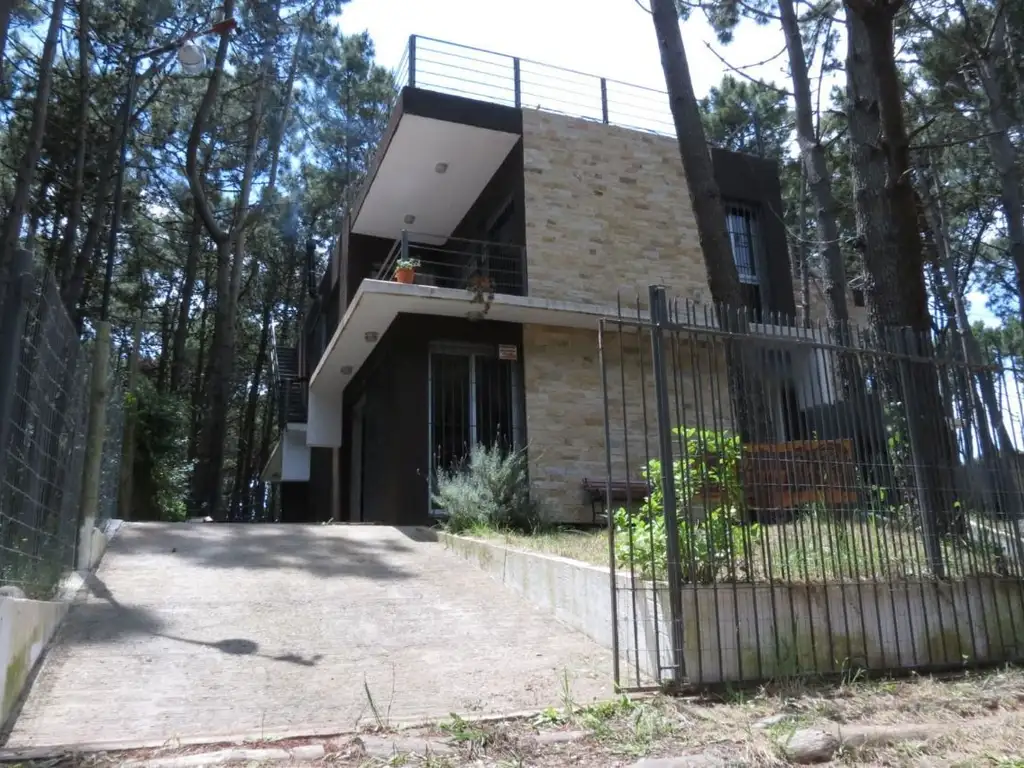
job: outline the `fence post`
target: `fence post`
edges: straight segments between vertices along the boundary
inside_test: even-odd
[[[119,515],[122,520],[130,521],[134,488],[134,464],[136,452],[136,437],[138,417],[138,404],[137,381],[139,370],[143,314],[141,311],[135,321],[132,346],[129,361],[126,406],[122,437],[123,442],[121,459],[119,467],[118,504]]]
[[[516,108],[521,108],[522,104],[521,81],[521,66],[519,57],[515,57],[513,61],[514,87],[514,103]]]
[[[609,113],[607,89],[607,80],[603,76],[600,80],[601,99],[602,111],[602,120],[604,124],[609,124]]]
[[[6,461],[12,418],[12,409],[18,375],[24,326],[27,316],[27,301],[32,289],[32,255],[28,250],[18,249],[12,259],[7,283],[0,316],[0,478]]]
[[[669,388],[663,344],[664,327],[669,323],[666,293],[664,286],[650,285],[649,290],[653,376],[654,380],[659,444],[658,454],[661,465],[661,478],[667,551],[667,577],[669,589],[670,623],[676,684],[682,683],[685,672],[683,612],[682,607],[682,573],[681,568],[676,489],[674,483],[674,460],[672,448],[671,395]]]
[[[92,369],[90,378],[89,405],[80,515],[79,542],[76,563],[77,569],[88,569],[91,564],[91,546],[96,517],[98,510],[104,445],[106,434],[106,410],[108,394],[108,382],[111,329],[109,321],[104,320],[97,323]]]

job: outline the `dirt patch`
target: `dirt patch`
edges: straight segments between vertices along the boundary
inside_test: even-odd
[[[791,765],[786,747],[797,734],[816,728],[836,734],[872,732],[873,738],[837,747],[829,764],[891,766],[914,765],[1005,768],[1024,768],[1024,670],[1009,669],[941,678],[926,677],[858,682],[829,686],[793,681],[718,697],[672,698],[665,697],[621,698],[585,707],[569,702],[527,718],[483,722],[454,716],[428,727],[398,731],[380,730],[334,737],[245,744],[248,749],[287,749],[314,744],[323,745],[324,756],[313,762],[278,762],[274,765],[333,765],[348,768],[379,768],[402,765],[430,768],[462,768],[470,766],[502,766],[626,768],[645,758],[690,756],[704,758],[704,765],[743,766]],[[90,756],[68,756],[22,764],[36,768],[104,768],[133,761],[218,751],[228,745],[169,747],[163,749]]]

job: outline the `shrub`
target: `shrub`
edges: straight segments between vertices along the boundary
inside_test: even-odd
[[[542,521],[537,505],[529,496],[526,452],[522,450],[506,451],[497,446],[475,445],[467,460],[457,467],[438,473],[433,501],[447,514],[446,529],[456,533],[480,527],[502,530],[534,531]]]
[[[686,443],[683,457],[672,462],[677,499],[677,521],[682,578],[685,583],[713,583],[724,570],[734,579],[737,568],[743,568],[749,546],[761,535],[757,524],[741,525],[742,489],[740,481],[740,465],[741,449],[738,437],[730,433],[681,427],[674,430],[675,435]],[[643,473],[652,490],[637,513],[621,508],[615,513],[616,557],[620,566],[635,564],[644,578],[663,578],[666,573],[668,552],[660,460],[651,460]],[[703,516],[690,513],[691,503],[700,503],[702,490],[713,487],[720,490],[719,503],[704,510]]]

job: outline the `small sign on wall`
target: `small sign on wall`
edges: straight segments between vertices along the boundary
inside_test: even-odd
[[[518,357],[518,350],[516,345],[499,345],[498,350],[498,356],[500,360],[513,361],[517,361]]]

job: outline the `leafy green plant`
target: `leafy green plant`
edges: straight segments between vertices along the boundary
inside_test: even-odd
[[[712,583],[724,569],[734,578],[735,571],[746,562],[748,549],[761,533],[758,524],[741,524],[743,494],[740,479],[741,448],[739,438],[729,432],[680,427],[673,431],[684,448],[682,457],[673,461],[673,475],[677,498],[676,511],[682,578],[686,583]],[[633,563],[644,578],[655,578],[666,573],[668,558],[668,539],[666,531],[661,461],[652,459],[643,473],[651,490],[639,511],[633,512],[621,507],[615,514],[617,561],[624,566]],[[705,491],[710,502],[700,513],[692,507],[705,499]]]
[[[531,532],[537,529],[542,521],[537,503],[530,497],[528,481],[526,452],[520,449],[507,451],[498,446],[478,445],[471,449],[468,459],[461,465],[450,470],[439,472],[435,484],[434,503],[447,514],[446,528],[453,533],[463,532],[481,527],[497,530],[513,530]]]
[[[421,263],[418,259],[407,257],[397,259],[396,264],[396,269],[416,269],[420,267]]]

